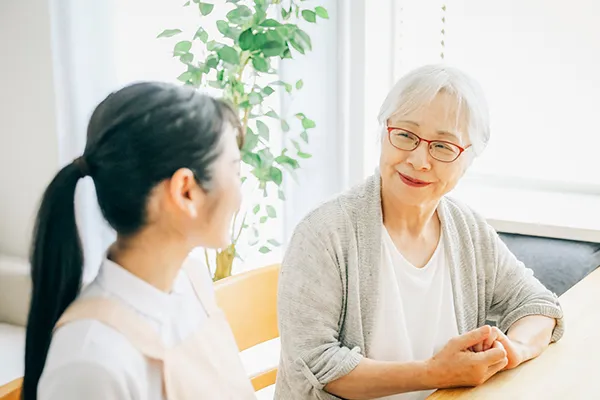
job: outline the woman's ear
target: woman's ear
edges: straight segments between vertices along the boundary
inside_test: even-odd
[[[192,171],[187,168],[181,168],[173,174],[169,182],[169,192],[170,198],[175,206],[181,211],[188,215],[190,218],[194,219],[198,217],[198,211],[205,199],[205,194],[198,184]]]

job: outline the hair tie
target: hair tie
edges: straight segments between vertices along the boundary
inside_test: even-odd
[[[79,157],[73,161],[73,164],[77,166],[80,172],[80,177],[83,178],[90,175],[89,165],[88,164],[83,155],[82,157]]]

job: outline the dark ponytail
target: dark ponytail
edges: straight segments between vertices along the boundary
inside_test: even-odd
[[[54,326],[64,311],[77,297],[82,281],[84,260],[82,248],[76,225],[74,200],[77,183],[82,176],[90,175],[93,179],[100,208],[104,217],[120,236],[134,235],[147,223],[146,213],[148,197],[156,185],[169,178],[180,168],[189,168],[200,185],[206,190],[210,187],[212,164],[219,155],[220,149],[219,143],[226,124],[236,129],[241,136],[240,122],[234,110],[224,102],[202,94],[191,88],[153,82],[142,82],[124,88],[108,96],[95,110],[89,122],[85,155],[64,168],[58,173],[45,192],[37,218],[31,250],[31,259],[33,288],[26,337],[25,374],[22,393],[24,400],[36,400],[37,388],[45,364]]]
[[[77,296],[81,283],[83,271],[83,251],[76,224],[74,200],[76,187],[81,175],[80,168],[73,163],[63,168],[56,176],[45,191],[35,225],[30,257],[32,285],[32,295],[27,327],[25,361],[25,374],[22,391],[23,399],[36,399],[37,385],[43,369],[51,339],[53,329],[58,319],[67,307]]]

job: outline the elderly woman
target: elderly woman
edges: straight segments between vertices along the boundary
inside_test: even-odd
[[[489,138],[489,118],[485,100],[477,83],[460,71],[446,66],[425,66],[411,72],[402,78],[389,93],[381,109],[379,119],[382,126],[381,153],[378,172],[364,183],[313,211],[297,226],[283,262],[279,291],[279,311],[282,352],[276,391],[276,399],[423,399],[438,388],[479,385],[499,371],[512,368],[539,355],[551,342],[559,339],[563,333],[562,312],[557,300],[509,250],[483,218],[461,203],[446,196],[455,186],[475,157],[482,152]]]

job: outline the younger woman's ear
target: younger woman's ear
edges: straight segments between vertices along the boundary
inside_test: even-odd
[[[194,219],[198,217],[198,208],[204,200],[204,192],[199,186],[192,171],[186,168],[181,168],[174,173],[169,182],[169,191],[170,197],[174,205],[189,216],[189,217]]]

